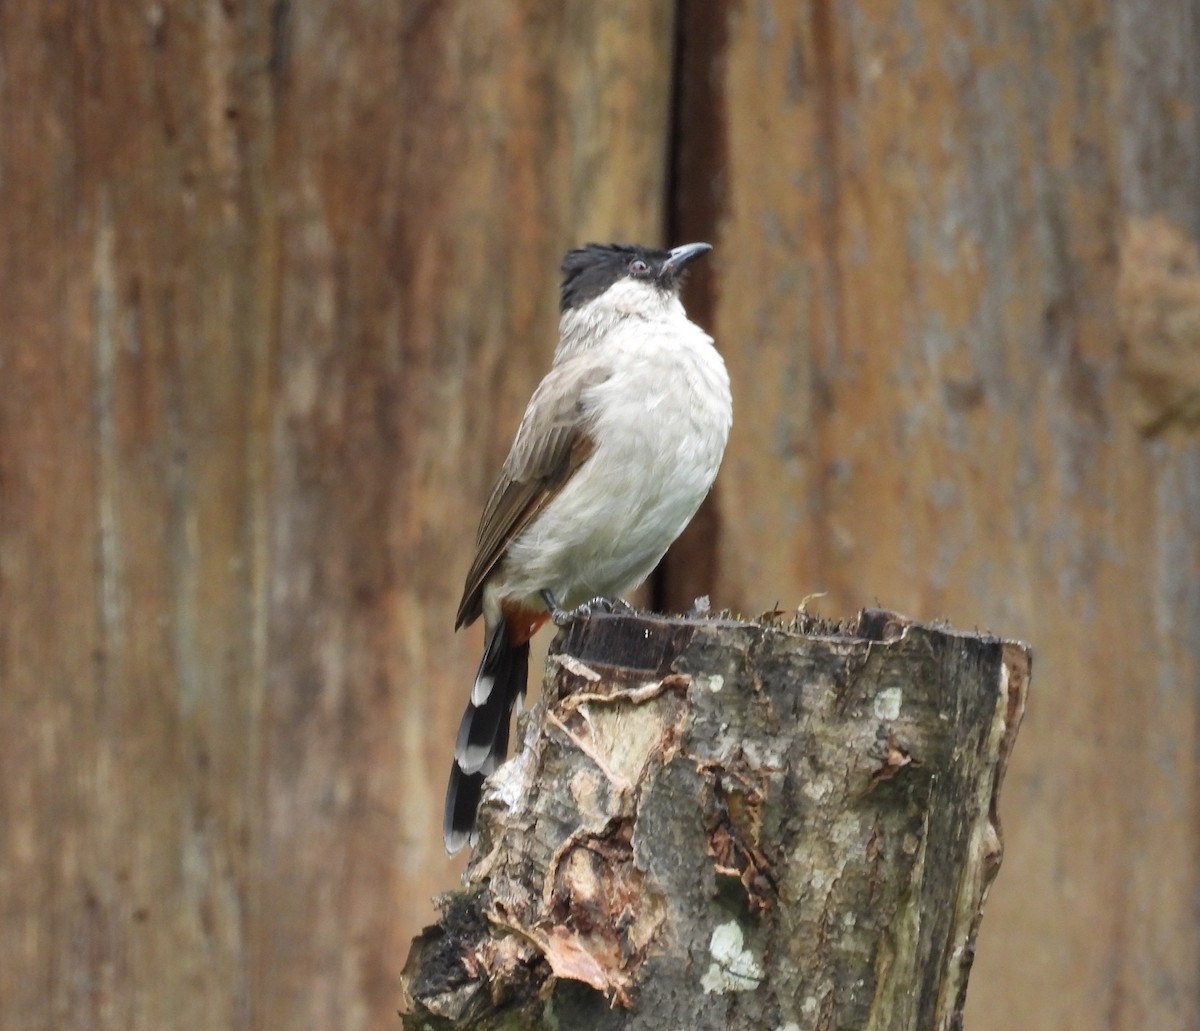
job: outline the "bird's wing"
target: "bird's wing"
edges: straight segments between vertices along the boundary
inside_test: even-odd
[[[587,391],[612,375],[607,364],[585,353],[555,366],[536,389],[527,408],[502,471],[487,504],[479,526],[476,555],[468,573],[456,620],[456,628],[474,621],[482,612],[482,589],[485,580],[503,556],[512,540],[539,514],[595,449],[590,433],[592,420],[586,397]]]

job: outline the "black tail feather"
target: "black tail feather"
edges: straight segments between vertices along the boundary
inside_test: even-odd
[[[477,810],[480,801],[485,773],[465,774],[453,761],[447,790],[444,813],[443,832],[446,851],[452,855],[471,842],[474,833]]]
[[[501,620],[489,637],[475,682],[490,680],[491,684],[480,704],[468,703],[460,724],[444,807],[443,830],[445,847],[452,855],[474,837],[476,816],[485,777],[502,763],[507,756],[512,710],[517,699],[525,694],[528,671],[529,645],[527,641],[515,646],[509,643],[507,625]]]

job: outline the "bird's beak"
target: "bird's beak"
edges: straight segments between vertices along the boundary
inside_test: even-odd
[[[676,247],[669,252],[668,260],[664,263],[662,271],[664,276],[677,277],[689,263],[698,257],[713,249],[709,243],[693,243]]]

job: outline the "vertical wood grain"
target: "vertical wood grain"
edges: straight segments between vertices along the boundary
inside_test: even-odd
[[[825,591],[815,608],[836,615],[879,600],[923,618],[943,617],[1028,638],[1035,648],[1034,692],[1005,800],[1008,853],[982,929],[966,1024],[973,1028],[1193,1028],[1200,1017],[1195,896],[1199,883],[1196,749],[1200,639],[1200,446],[1192,434],[1143,437],[1131,417],[1132,394],[1121,376],[1114,277],[1126,218],[1163,211],[1195,233],[1198,145],[1193,3],[1146,9],[1142,4],[860,5],[814,0],[803,4],[685,5],[692,18],[720,20],[695,34],[724,40],[705,90],[715,98],[683,131],[721,141],[719,203],[707,213],[717,246],[707,288],[717,338],[731,364],[738,415],[718,487],[719,579],[714,601],[749,613]]]
[[[4,307],[0,445],[4,461],[0,673],[3,679],[5,905],[0,1022],[16,1027],[234,1026],[248,1003],[247,951],[255,904],[253,853],[259,806],[259,716],[264,665],[263,506],[270,252],[261,181],[271,137],[261,124],[262,90],[246,69],[260,60],[264,34],[253,18],[219,6],[37,5],[4,11],[4,81],[4,276],[12,303]]]
[[[0,1024],[23,1028],[392,1027],[405,944],[456,871],[441,851],[438,808],[477,641],[450,631],[474,523],[513,426],[554,345],[558,256],[582,236],[654,239],[662,232],[672,29],[670,4],[429,4],[188,3],[5,6],[0,215],[10,230],[0,254],[8,298],[0,312],[0,670],[2,946]]]

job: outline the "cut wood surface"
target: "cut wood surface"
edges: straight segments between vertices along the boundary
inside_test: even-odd
[[[464,888],[442,898],[443,920],[416,939],[406,970],[408,1028],[806,1028],[902,1031],[959,1027],[982,909],[1003,852],[996,800],[1025,704],[1030,654],[1019,644],[912,623],[892,613],[869,611],[844,628],[799,616],[793,623],[597,614],[574,624],[557,639],[547,666],[543,699],[527,719],[524,750],[491,779]]]

